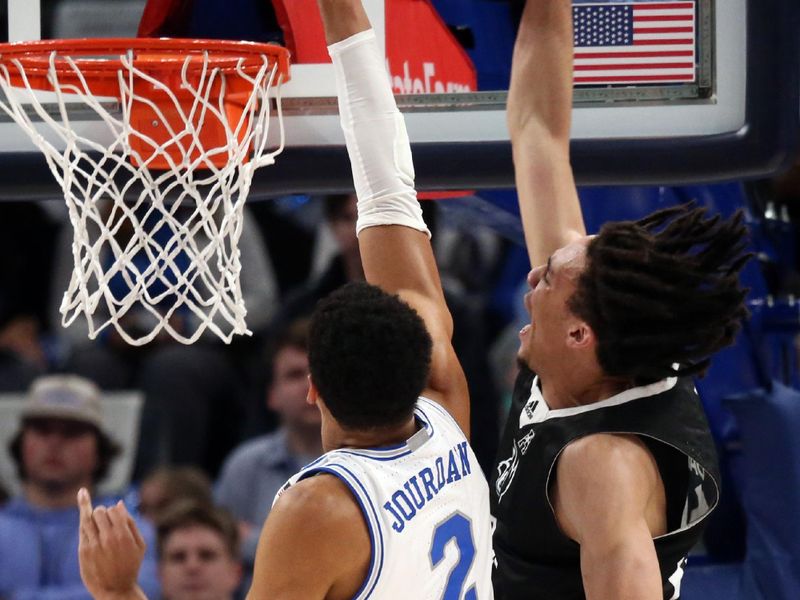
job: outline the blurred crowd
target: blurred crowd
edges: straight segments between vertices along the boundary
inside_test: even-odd
[[[242,287],[253,337],[242,337],[227,346],[209,334],[188,347],[163,336],[141,347],[128,346],[111,327],[92,341],[83,322],[62,328],[58,307],[72,271],[71,226],[59,202],[0,203],[0,250],[4,257],[0,271],[0,402],[16,400],[16,426],[0,450],[13,468],[0,483],[0,599],[86,599],[77,564],[78,522],[75,497],[79,487],[88,487],[103,505],[123,501],[134,510],[149,546],[139,585],[153,597],[178,598],[240,598],[248,583],[262,525],[278,489],[290,476],[322,453],[318,409],[306,402],[309,372],[307,350],[308,318],[319,300],[346,282],[364,279],[355,232],[355,197],[349,194],[320,197],[296,196],[247,204],[241,243]],[[441,218],[446,202],[425,202],[426,217],[433,231],[447,298],[455,319],[454,342],[471,384],[475,449],[485,469],[491,468],[512,357],[490,361],[490,354],[514,352],[503,329],[514,328],[514,313],[498,309],[493,299],[512,271],[518,285],[526,275],[512,243],[484,226],[459,227],[459,219]],[[142,398],[134,412],[114,411],[120,390]],[[132,431],[127,446],[117,431]],[[490,363],[505,366],[492,371]]]

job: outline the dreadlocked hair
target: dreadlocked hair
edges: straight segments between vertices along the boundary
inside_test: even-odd
[[[596,334],[598,362],[606,374],[631,380],[638,385],[645,385],[670,376],[695,375],[703,376],[709,367],[712,354],[732,343],[747,313],[744,301],[747,291],[739,283],[739,272],[752,255],[745,252],[747,242],[742,210],[725,220],[718,215],[708,218],[706,209],[689,203],[656,212],[640,220],[606,224],[587,246],[587,266],[579,278],[576,291],[568,303],[570,310],[588,323]]]

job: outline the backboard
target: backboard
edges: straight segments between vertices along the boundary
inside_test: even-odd
[[[756,0],[573,0],[577,51],[572,160],[579,184],[669,184],[766,176],[782,166],[796,148],[800,115],[800,44],[796,32],[800,26],[800,7],[795,0],[760,1]],[[387,55],[387,69],[408,125],[420,190],[500,188],[513,186],[513,169],[504,112],[517,0],[363,0]],[[277,36],[293,50],[292,80],[283,90],[287,148],[274,167],[256,172],[251,198],[294,192],[327,192],[351,190],[350,172],[337,114],[332,71],[326,62],[315,0],[272,0],[273,16],[280,29]],[[85,14],[101,20],[103,10],[115,12],[105,22],[122,27],[126,10],[134,17],[144,9],[144,0],[7,0],[8,39],[34,39],[43,33],[56,38],[96,34]],[[58,197],[59,192],[42,159],[16,125],[0,117],[0,198]],[[197,0],[207,19],[187,15],[183,31],[195,37],[226,36],[227,32],[210,29],[215,1]],[[156,17],[141,23],[149,35],[161,35],[170,19]],[[255,6],[257,0],[222,3],[219,16]],[[72,124],[90,131],[94,124],[72,115]],[[120,35],[136,35],[137,19]],[[161,7],[188,3],[150,0]]]

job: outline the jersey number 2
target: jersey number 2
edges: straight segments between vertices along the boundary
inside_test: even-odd
[[[475,548],[472,536],[470,520],[459,512],[456,512],[438,525],[434,531],[430,553],[431,564],[434,568],[443,560],[445,547],[453,539],[459,552],[459,562],[454,566],[449,575],[444,593],[440,600],[477,600],[476,585],[471,586],[462,597],[462,592],[465,580],[474,560]]]

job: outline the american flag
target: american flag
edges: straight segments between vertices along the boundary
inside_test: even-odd
[[[644,2],[580,4],[573,7],[575,56],[574,83],[579,84],[612,84],[693,82],[695,78],[695,1]]]

